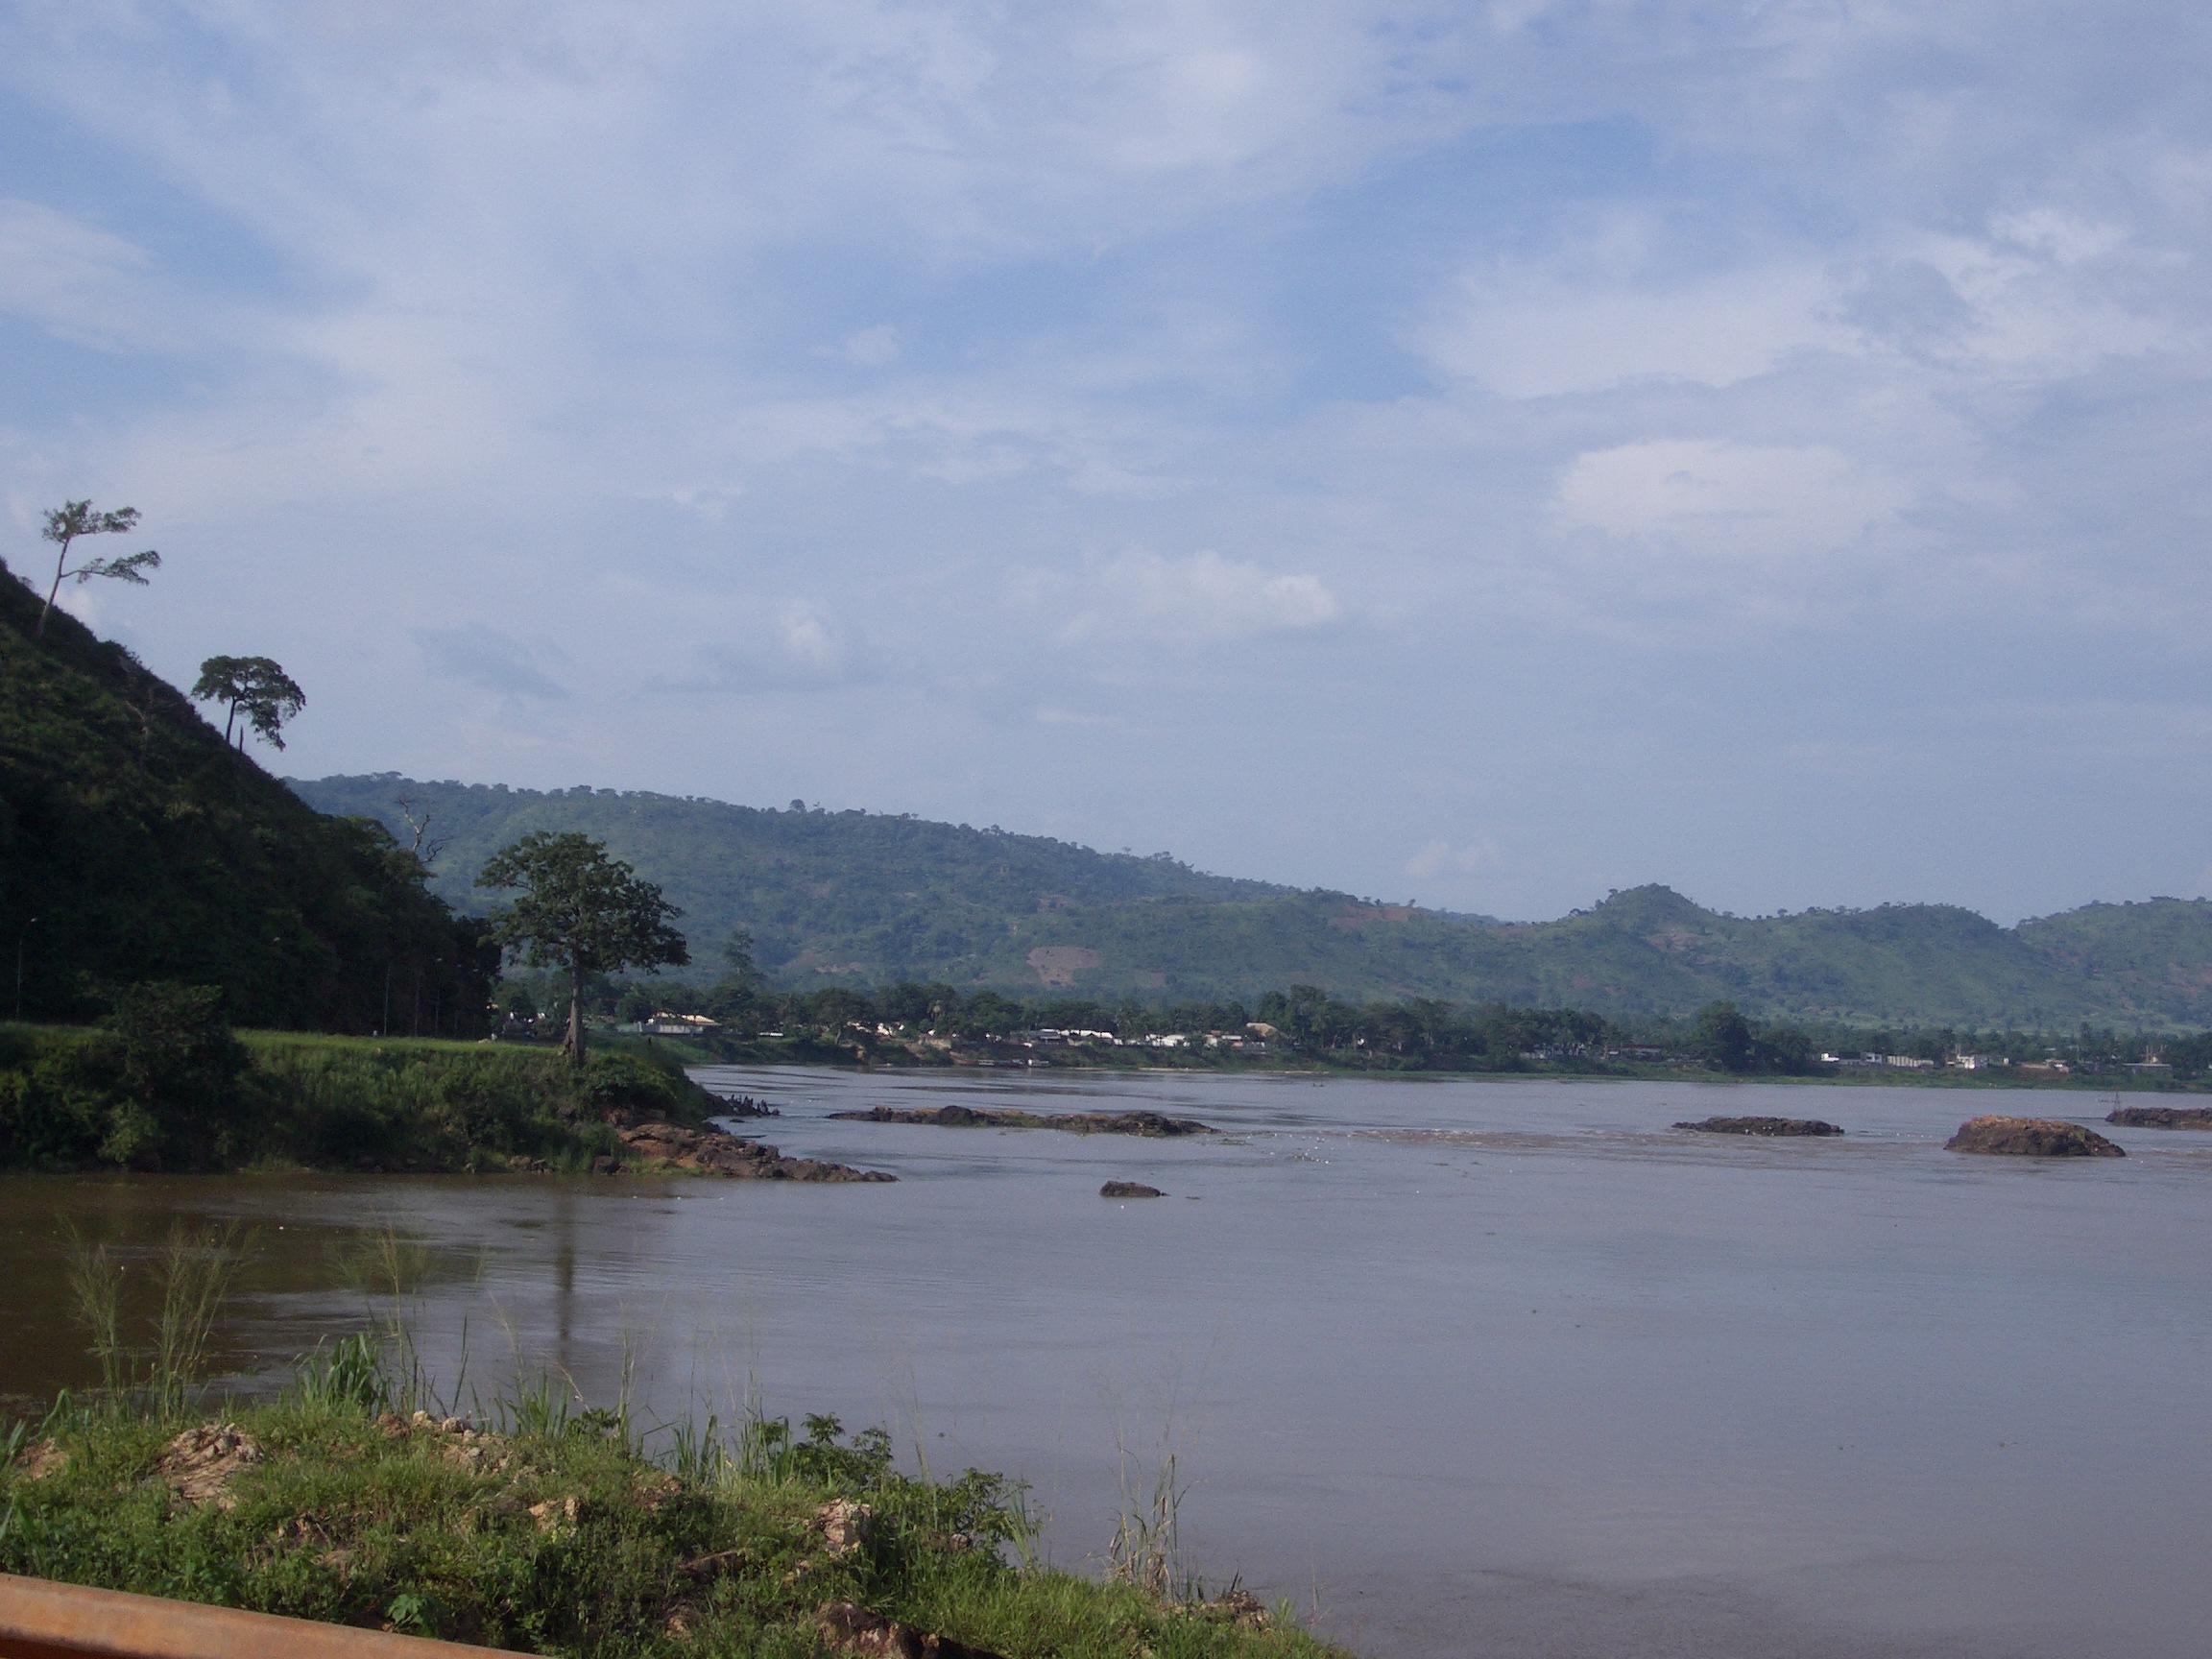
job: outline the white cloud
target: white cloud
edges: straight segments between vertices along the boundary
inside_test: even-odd
[[[415,629],[414,640],[427,666],[440,677],[505,696],[539,701],[560,701],[569,698],[570,690],[547,673],[541,663],[562,656],[554,647],[533,644],[481,622]]]
[[[665,672],[649,676],[645,685],[651,692],[740,696],[829,693],[865,686],[878,680],[885,669],[879,656],[826,604],[800,596],[780,600],[705,593],[688,610],[691,637],[702,639],[690,654],[698,666],[692,673]],[[651,585],[628,581],[609,585],[627,613],[635,607],[647,629],[654,599]],[[618,660],[626,648],[617,646],[610,653]]]
[[[2085,372],[2108,357],[2187,349],[2204,340],[2203,324],[2183,312],[2171,289],[2176,276],[2194,286],[2194,275],[2154,252],[2134,247],[2118,228],[2047,208],[1995,219],[1982,237],[1927,233],[1902,240],[1901,251],[1939,275],[1962,308],[1958,326],[1935,355],[1954,367],[2013,378],[2054,379]]]
[[[1439,838],[1427,843],[1407,860],[1403,867],[1404,874],[1419,879],[1478,875],[1497,870],[1503,864],[1503,854],[1496,842],[1484,839],[1459,846]]]
[[[1554,499],[1557,517],[1569,529],[1591,529],[1653,549],[1735,560],[1785,563],[1843,548],[1907,505],[1910,491],[1831,447],[1757,445],[1706,439],[1639,441],[1577,455],[1561,475]]]
[[[2079,216],[2056,207],[2047,205],[1998,215],[1989,222],[1992,235],[2065,266],[2115,252],[2127,242],[2126,230],[2116,225]]]
[[[837,354],[846,361],[863,367],[881,367],[896,361],[903,349],[899,330],[888,324],[878,324],[849,333],[840,343]]]
[[[664,498],[707,522],[719,523],[727,519],[731,507],[746,493],[743,485],[703,485],[679,487],[665,492]]]
[[[1341,600],[1318,576],[1309,573],[1277,573],[1253,563],[1228,559],[1209,550],[1177,561],[1140,549],[1095,564],[1080,586],[1080,608],[1062,630],[1070,639],[1132,635],[1179,639],[1228,639],[1310,632],[1340,623],[1347,612]]]
[[[35,203],[0,197],[0,311],[21,316],[79,343],[113,349],[148,343],[154,328],[155,290],[149,286],[151,259],[143,249],[127,239]]]
[[[844,670],[848,650],[827,612],[809,601],[794,600],[781,607],[776,619],[776,641],[784,660],[792,668],[816,676],[832,677]]]
[[[1096,730],[1119,730],[1127,724],[1120,717],[1073,709],[1059,705],[1046,704],[1037,707],[1030,715],[1035,724],[1048,726],[1070,727]]]
[[[1682,279],[1647,275],[1629,262],[1608,257],[1596,271],[1578,251],[1554,263],[1493,262],[1461,276],[1416,338],[1426,358],[1445,374],[1518,398],[1593,392],[1642,379],[1673,379],[1722,388],[1772,371],[1792,350],[1839,343],[1845,336],[1828,318],[1835,301],[1834,282],[1821,263],[1808,260],[1767,262]]]

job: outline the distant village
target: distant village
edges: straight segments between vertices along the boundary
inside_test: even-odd
[[[1080,1062],[1077,1051],[1130,1050],[1256,1059],[1287,1057],[1305,1051],[1277,1024],[1256,1020],[1237,1029],[1156,1031],[1124,1036],[1106,1029],[1041,1026],[977,1037],[945,1033],[902,1022],[855,1020],[845,1022],[841,1042],[864,1049],[891,1046],[950,1064],[985,1066]],[[1822,1050],[1815,1069],[1843,1073],[1867,1071],[2000,1073],[2023,1082],[2063,1080],[2077,1075],[2077,1065],[2056,1055],[2026,1061],[1985,1052],[1959,1051],[1938,1059],[1910,1054]],[[1706,1064],[1697,1056],[1657,1045],[1573,1044],[1526,1047],[1514,1057],[1524,1065],[1584,1069],[1596,1068],[1703,1070]],[[701,1014],[660,1011],[614,1027],[623,1034],[710,1043],[733,1032],[724,1022]],[[2140,1059],[2097,1069],[2149,1082],[2173,1079],[2176,1068],[2151,1050]],[[783,1042],[793,1034],[781,1028],[747,1033],[755,1041]],[[535,1022],[510,1018],[508,1035],[528,1036]],[[1367,1050],[1370,1040],[1360,1035],[1347,1045],[1352,1051]]]
[[[1968,1072],[2007,1071],[2023,1080],[2061,1078],[2073,1075],[2075,1068],[2066,1060],[2054,1056],[2037,1061],[2016,1063],[2009,1058],[1981,1053],[1957,1052],[1940,1061],[1918,1056],[1872,1053],[1841,1054],[1824,1051],[1817,1057],[1822,1065],[1839,1070],[1894,1070],[1915,1071],[1953,1070]],[[2172,1078],[2174,1066],[2148,1053],[2143,1060],[2120,1063],[2121,1071],[2147,1079]]]
[[[1281,1046],[1284,1034],[1273,1024],[1254,1021],[1238,1031],[1162,1032],[1126,1037],[1099,1029],[1043,1027],[1015,1030],[1003,1036],[992,1035],[980,1039],[982,1046],[1018,1047],[1029,1050],[1093,1047],[1134,1048],[1167,1051],[1199,1048],[1256,1056],[1269,1054],[1271,1043]],[[909,1022],[848,1021],[844,1029],[849,1036],[950,1055],[977,1046],[978,1040],[915,1028]],[[726,1029],[723,1023],[703,1015],[662,1012],[616,1027],[621,1033],[647,1037],[704,1038]],[[752,1034],[761,1040],[783,1040],[788,1034],[783,1030],[764,1030]]]

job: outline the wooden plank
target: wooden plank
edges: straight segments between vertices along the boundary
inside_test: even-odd
[[[0,1659],[442,1659],[493,1655],[493,1649],[0,1574]]]

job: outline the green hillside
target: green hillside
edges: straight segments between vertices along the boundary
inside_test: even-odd
[[[1408,997],[1680,1016],[1723,998],[1763,1018],[2004,1026],[2212,1024],[2212,902],[2170,900],[2088,908],[2007,928],[1954,905],[1897,905],[1746,919],[1711,912],[1662,886],[1632,888],[1553,923],[1505,924],[1205,875],[1166,859],[1108,855],[1054,840],[870,813],[750,808],[704,800],[583,788],[552,792],[411,781],[389,774],[294,782],[303,798],[325,811],[375,816],[404,835],[401,796],[445,845],[437,864],[437,889],[458,905],[483,907],[469,880],[493,851],[527,830],[577,829],[600,837],[684,907],[697,972],[711,975],[733,929],[750,930],[761,969],[784,985],[942,980],[956,986],[1187,998],[1238,996],[1307,982],[1350,998]]]
[[[482,950],[475,929],[424,891],[414,861],[374,826],[323,818],[220,735],[181,693],[59,611],[42,639],[33,638],[40,601],[0,564],[0,1018],[16,1012],[18,961],[22,1015],[67,1020],[99,1010],[115,985],[162,977],[224,987],[229,1018],[255,1024],[357,1031],[380,1028],[394,1004],[426,1030],[483,1004]]]

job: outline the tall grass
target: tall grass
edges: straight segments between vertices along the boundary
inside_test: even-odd
[[[385,1407],[404,1412],[434,1407],[442,1417],[445,1407],[465,1398],[469,1361],[469,1324],[464,1320],[451,1401],[439,1391],[425,1364],[414,1332],[421,1310],[419,1292],[438,1269],[438,1253],[428,1242],[403,1235],[390,1224],[333,1248],[330,1261],[338,1278],[363,1297],[365,1329],[357,1337],[368,1344],[377,1368]]]
[[[1150,1476],[1149,1484],[1132,1477],[1133,1456],[1125,1448],[1118,1450],[1120,1508],[1107,1556],[1109,1576],[1163,1600],[1176,1593],[1183,1578],[1179,1535],[1179,1514],[1189,1487],[1179,1480],[1176,1453],[1165,1450]]]
[[[320,1341],[313,1351],[297,1358],[290,1398],[308,1410],[325,1413],[356,1412],[368,1414],[390,1410],[397,1402],[392,1390],[381,1345],[372,1333],[352,1334],[327,1345]]]
[[[100,1365],[102,1397],[120,1400],[128,1384],[129,1361],[124,1346],[121,1312],[123,1265],[112,1259],[108,1241],[88,1241],[71,1222],[66,1228],[67,1255],[66,1282],[76,1321],[85,1334],[89,1350]]]
[[[195,1229],[174,1224],[150,1268],[156,1293],[149,1342],[140,1347],[131,1344],[125,1289],[129,1268],[106,1240],[90,1241],[73,1228],[69,1230],[66,1280],[77,1320],[101,1369],[100,1400],[111,1408],[139,1407],[163,1420],[180,1415],[196,1400],[204,1384],[211,1339],[226,1300],[252,1249],[252,1235],[233,1221]]]
[[[203,1381],[210,1338],[228,1295],[250,1252],[249,1237],[235,1221],[192,1233],[181,1227],[171,1228],[158,1266],[161,1299],[148,1381],[156,1411],[164,1416],[180,1412]]]

